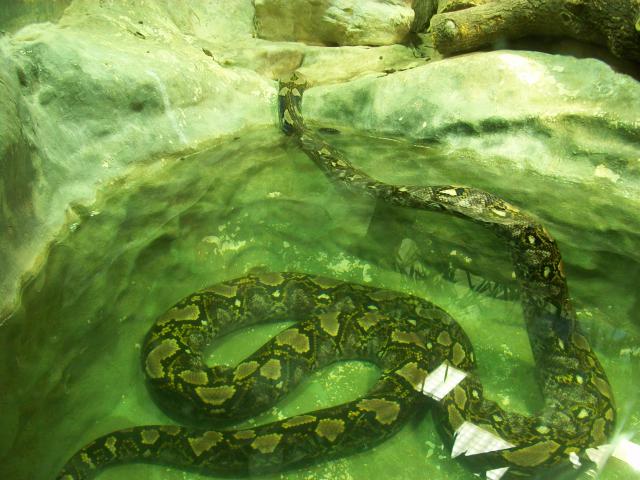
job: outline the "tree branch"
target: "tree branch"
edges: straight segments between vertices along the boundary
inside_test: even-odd
[[[431,19],[430,28],[435,48],[443,54],[449,54],[472,50],[504,40],[518,38],[531,35],[562,36],[605,46],[617,56],[640,62],[640,0],[494,0],[487,3],[487,0],[439,0],[438,11]],[[475,6],[459,9],[468,4]],[[447,11],[452,8],[459,8],[452,11]]]

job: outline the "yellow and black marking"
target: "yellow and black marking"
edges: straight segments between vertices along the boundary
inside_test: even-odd
[[[430,402],[444,440],[452,445],[457,428],[469,421],[509,442],[514,448],[464,457],[485,470],[509,466],[507,475],[514,478],[541,475],[552,479],[551,468],[570,465],[569,454],[586,461],[585,450],[606,442],[615,425],[615,407],[608,379],[577,322],[570,303],[559,250],[550,233],[524,213],[491,193],[460,186],[417,186],[384,184],[361,172],[302,122],[301,103],[306,84],[298,73],[279,85],[279,105],[282,128],[334,183],[394,205],[448,213],[487,226],[508,245],[521,291],[525,321],[546,405],[537,415],[527,416],[507,411],[486,397],[474,373],[475,359],[471,344],[459,325],[439,308],[425,300],[406,294],[299,273],[261,272],[211,286],[181,300],[156,320],[142,347],[142,366],[155,401],[169,414],[194,426],[148,425],[110,432],[92,442],[73,455],[58,475],[56,480],[87,480],[108,466],[131,462],[150,462],[199,471],[206,474],[237,476],[278,471],[368,448],[394,434],[425,402]],[[342,359],[362,359],[378,364],[383,374],[364,398],[246,430],[218,430],[211,426],[253,417],[269,408],[311,372]],[[277,322],[299,320],[234,367],[206,367],[202,351],[216,337],[259,322]],[[466,372],[467,376],[438,403],[420,393],[426,377],[444,362]]]

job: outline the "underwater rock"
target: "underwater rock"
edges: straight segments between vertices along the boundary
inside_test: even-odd
[[[2,306],[14,296],[17,273],[30,267],[46,242],[65,219],[65,211],[70,202],[91,200],[98,185],[116,177],[133,164],[163,157],[169,158],[200,148],[205,144],[250,126],[273,124],[274,86],[270,80],[248,69],[223,67],[189,36],[187,20],[192,13],[188,7],[174,9],[171,17],[153,2],[156,7],[128,11],[125,2],[109,2],[111,10],[99,7],[97,2],[75,2],[58,24],[46,23],[29,25],[12,35],[0,38],[0,61],[2,65],[0,112],[1,194],[0,227],[0,295]],[[200,27],[206,17],[200,12]]]
[[[33,9],[50,22],[31,25],[0,37],[0,61],[2,65],[0,112],[0,166],[0,227],[0,319],[13,301],[20,274],[31,269],[47,243],[65,220],[73,226],[75,212],[64,212],[72,202],[90,202],[98,186],[118,176],[137,163],[181,156],[251,126],[275,125],[275,84],[270,82],[302,66],[312,75],[321,75],[325,83],[340,82],[367,75],[409,68],[425,63],[402,45],[327,48],[291,42],[270,42],[255,37],[253,1],[180,3],[149,0],[139,5],[121,1],[78,0],[56,3],[56,8],[33,1]],[[4,20],[0,28],[11,30],[19,23]]]
[[[34,156],[19,121],[19,105],[17,101],[19,86],[17,78],[8,74],[8,63],[0,57],[0,246],[0,271],[4,273],[0,277],[0,298],[5,298],[10,289],[8,285],[23,271],[27,268],[32,259],[24,255],[25,245],[34,246],[33,232],[28,228],[33,226],[35,213],[32,201],[35,176]],[[0,320],[3,315],[3,305],[0,301]],[[36,242],[35,248],[41,248],[40,243]]]
[[[477,187],[491,189],[490,177],[508,169],[524,170],[533,175],[554,177],[570,186],[580,185],[589,201],[572,204],[572,216],[558,206],[567,205],[566,190],[537,192],[528,184],[514,186],[507,197],[546,219],[545,224],[569,224],[572,235],[557,240],[575,246],[587,238],[594,247],[591,255],[580,258],[580,266],[589,271],[607,272],[598,251],[619,251],[640,263],[638,248],[640,221],[635,213],[640,209],[640,162],[637,146],[640,142],[640,84],[630,77],[617,73],[600,61],[529,52],[497,51],[462,56],[382,77],[369,77],[339,85],[312,87],[305,96],[302,112],[309,123],[316,126],[331,126],[348,132],[354,130],[375,136],[407,139],[424,149],[418,161],[430,172],[430,150],[435,149],[452,159],[472,159],[477,166]],[[611,211],[607,216],[609,235],[603,235],[594,225],[602,224],[598,217],[604,211]],[[434,180],[426,171],[424,177],[413,181],[430,184]],[[457,185],[460,178],[445,179]],[[367,168],[376,168],[373,162]]]
[[[401,42],[409,32],[414,18],[411,0],[326,0],[311,2],[304,0],[255,0],[257,33],[261,38],[273,40],[300,41],[311,44],[336,45],[388,45]]]

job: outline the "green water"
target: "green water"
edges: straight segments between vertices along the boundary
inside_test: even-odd
[[[44,260],[42,270],[24,285],[21,308],[1,327],[0,398],[0,478],[50,480],[71,454],[91,439],[115,429],[137,425],[172,422],[154,405],[145,387],[139,359],[141,340],[156,316],[184,295],[212,283],[241,276],[253,267],[313,273],[410,292],[428,298],[448,311],[462,324],[475,345],[482,380],[491,396],[504,405],[526,413],[540,405],[531,356],[517,300],[506,301],[469,289],[464,267],[493,282],[509,282],[506,248],[478,227],[442,215],[393,211],[366,199],[336,191],[310,161],[274,129],[247,133],[189,157],[159,160],[131,171],[128,175],[103,187],[95,203],[70,209],[68,223]],[[489,190],[538,215],[557,238],[567,263],[568,278],[578,313],[611,380],[618,404],[621,431],[640,436],[640,410],[635,402],[637,388],[631,380],[640,378],[640,304],[637,288],[640,272],[638,252],[640,229],[632,213],[633,199],[612,201],[608,190],[598,183],[587,186],[539,175],[496,161],[482,163],[463,155],[451,156],[435,149],[341,135],[333,138],[356,164],[383,180],[404,183],[464,183]],[[397,436],[371,451],[306,469],[263,478],[320,479],[476,479],[444,450],[429,415],[421,411]],[[336,365],[313,376],[284,401],[253,422],[264,422],[343,402],[363,394],[378,376],[374,366],[354,362]],[[210,362],[235,363],[284,326],[247,329],[217,343],[211,351]],[[169,480],[210,478],[160,466],[130,465],[103,471],[99,480],[157,479]],[[606,480],[640,478],[627,466],[614,459],[598,477]],[[425,255],[399,262],[395,251],[403,238],[412,238]]]

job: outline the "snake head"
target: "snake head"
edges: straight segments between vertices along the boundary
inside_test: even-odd
[[[301,132],[303,123],[301,113],[301,108],[302,96],[308,85],[308,81],[304,75],[297,71],[292,73],[288,79],[279,81],[278,101],[279,117],[283,131],[288,135]]]
[[[289,78],[285,83],[289,85],[292,88],[298,88],[301,92],[307,88],[309,84],[309,82],[305,75],[298,71],[294,71]]]

